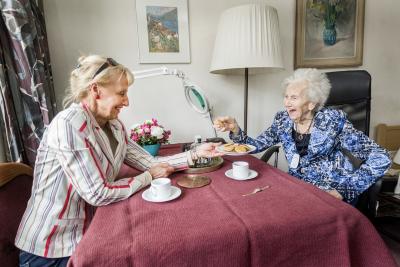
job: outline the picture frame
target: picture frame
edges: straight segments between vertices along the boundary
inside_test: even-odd
[[[188,14],[188,7],[187,0],[136,0],[136,6],[138,35],[139,53],[140,63],[190,63],[189,25]]]
[[[307,67],[324,68],[352,67],[362,65],[363,61],[363,43],[365,0],[296,0],[296,15],[295,54],[294,65],[295,69]]]

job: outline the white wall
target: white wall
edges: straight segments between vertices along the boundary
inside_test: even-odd
[[[223,10],[241,4],[262,2],[272,5],[278,10],[285,70],[277,73],[251,76],[249,80],[249,109],[248,132],[253,136],[259,133],[270,124],[276,111],[282,109],[282,92],[279,83],[293,71],[295,15],[295,0],[246,1],[234,0],[188,0],[190,31],[191,64],[168,64],[167,67],[180,69],[206,92],[214,109],[214,115],[230,115],[236,117],[241,125],[243,121],[243,76],[226,76],[210,74],[209,69],[218,19]],[[131,0],[112,1],[108,0],[44,0],[46,22],[57,100],[60,106],[64,92],[68,84],[69,73],[76,66],[76,60],[81,53],[89,54],[94,53],[110,56],[133,70],[152,68],[162,64],[139,64],[135,6],[135,1]],[[372,103],[371,126],[372,130],[377,123],[400,124],[400,94],[398,93],[400,81],[400,36],[397,31],[400,27],[400,18],[397,13],[400,8],[400,0],[384,0],[378,1],[366,0],[364,35],[364,65],[357,69],[365,69],[372,74]],[[212,132],[209,122],[190,109],[186,103],[180,81],[172,77],[156,77],[152,79],[139,80],[130,88],[129,95],[131,103],[120,116],[127,126],[151,117],[157,118],[165,127],[172,130],[172,142],[192,141],[194,135],[211,136]]]

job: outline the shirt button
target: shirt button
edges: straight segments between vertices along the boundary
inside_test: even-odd
[[[305,169],[303,168],[301,168],[300,171],[303,175],[305,173]]]

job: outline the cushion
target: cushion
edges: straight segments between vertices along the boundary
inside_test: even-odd
[[[21,175],[16,177],[0,188],[0,252],[1,266],[5,267],[12,266],[18,266],[18,261],[19,249],[15,247],[14,242],[18,227],[27,205],[28,200],[31,194],[32,180],[32,176],[25,175]]]

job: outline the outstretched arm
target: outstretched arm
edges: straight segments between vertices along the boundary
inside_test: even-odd
[[[279,142],[278,136],[275,134],[275,130],[272,124],[272,126],[268,128],[258,136],[255,138],[249,137],[245,132],[240,129],[239,128],[239,132],[236,136],[232,133],[229,135],[232,140],[236,143],[243,143],[255,146],[256,150],[251,153],[258,153],[263,151]]]

